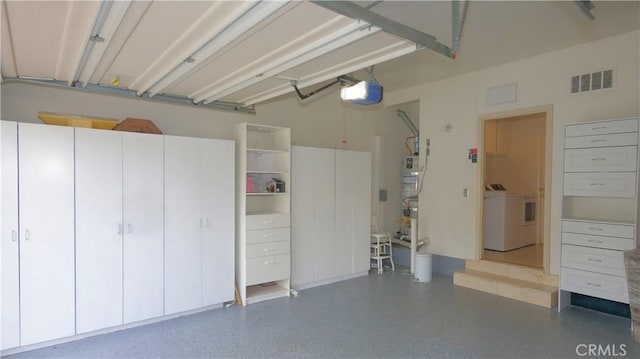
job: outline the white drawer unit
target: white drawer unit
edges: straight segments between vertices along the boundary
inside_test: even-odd
[[[270,242],[255,244],[247,245],[246,250],[246,254],[247,258],[253,258],[257,257],[275,255],[289,253],[290,251],[290,241],[280,241],[278,242]]]
[[[257,230],[247,231],[246,236],[246,244],[254,244],[267,242],[280,241],[290,241],[290,228],[277,228],[275,229]]]
[[[567,268],[562,268],[560,281],[561,289],[567,291],[624,303],[629,303],[628,289],[626,279],[627,278]]]
[[[565,149],[590,148],[620,146],[636,146],[638,143],[638,134],[633,132],[628,133],[614,134],[576,137],[569,137],[565,139]]]
[[[630,250],[635,248],[635,241],[631,238],[627,238],[611,237],[562,232],[562,243],[572,245],[590,247],[616,250],[621,251]]]
[[[565,137],[587,136],[630,132],[638,132],[638,118],[631,118],[629,119],[625,119],[606,121],[594,122],[579,124],[568,125],[565,129]]]
[[[627,282],[623,251],[638,248],[638,243],[636,230],[640,211],[638,200],[638,168],[639,118],[621,119],[577,124],[565,126],[564,174],[563,187],[563,208],[559,303],[559,311],[571,304],[571,292],[617,302],[628,303]]]
[[[616,224],[602,223],[583,221],[578,221],[562,220],[562,231],[567,232],[592,235],[627,238],[634,239],[635,229],[634,225]]]
[[[257,230],[275,228],[283,228],[290,227],[290,215],[282,213],[277,213],[275,214],[247,215],[246,219],[246,224],[247,230]]]
[[[592,172],[588,173],[565,173],[564,178],[564,196],[583,196],[602,197],[625,198],[634,198],[636,195],[636,176],[635,172]]]
[[[278,255],[249,258],[247,260],[247,276],[246,280],[248,286],[253,285],[281,280],[289,278],[290,268],[290,256],[288,253]]]
[[[632,172],[636,171],[637,155],[637,146],[625,146],[621,147],[591,148],[569,149],[565,150],[564,171],[567,172]]]
[[[566,268],[571,268],[600,273],[621,276],[625,276],[625,271],[623,255],[622,251],[604,249],[587,247],[562,244],[562,266]]]

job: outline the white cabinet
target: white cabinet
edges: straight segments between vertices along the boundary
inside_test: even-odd
[[[571,304],[569,294],[573,292],[614,301],[629,303],[623,257],[623,251],[637,247],[638,204],[638,118],[569,125],[565,127],[565,148],[562,235],[559,310]]]
[[[234,294],[233,268],[234,260],[234,195],[229,189],[235,187],[234,158],[234,143],[229,141],[169,136],[165,136],[165,314],[175,313],[233,300]]]
[[[361,152],[294,146],[292,153],[293,182],[292,203],[292,285],[300,289],[366,274],[369,269],[370,195],[371,169],[369,153]]]
[[[164,310],[164,211],[163,194],[164,190],[163,169],[163,136],[125,132],[123,136],[123,216],[124,220],[123,269],[123,283],[124,303],[123,312],[124,324],[155,317],[163,316]]]
[[[241,123],[236,128],[236,175],[237,206],[236,280],[243,305],[289,295],[291,265],[290,260],[290,194],[291,189],[290,172],[291,161],[290,150],[290,129],[279,127]]]
[[[20,311],[21,345],[26,345],[75,334],[74,265],[74,128],[20,123],[18,127],[19,139],[19,202],[20,254]]]
[[[77,334],[126,323],[157,317],[163,315],[164,301],[163,182],[163,137],[156,135],[77,128],[75,136],[76,156],[76,266]]]
[[[76,333],[83,333],[99,329],[123,324],[123,186],[122,147],[123,137],[121,132],[76,128],[75,133],[76,227]]]
[[[2,215],[0,252],[2,256],[0,260],[0,282],[2,286],[0,307],[2,319],[0,331],[0,349],[6,349],[20,346],[19,276],[19,259],[18,222],[18,170],[17,123],[13,122],[1,121],[2,189],[1,195],[2,205],[0,212]]]

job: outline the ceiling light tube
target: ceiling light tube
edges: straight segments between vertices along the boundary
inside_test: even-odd
[[[186,58],[192,58],[195,60],[189,63],[185,62],[180,63],[174,69],[164,76],[152,86],[148,90],[148,95],[153,96],[161,92],[201,64],[208,58],[226,46],[246,32],[266,19],[287,4],[287,1],[263,1],[252,8],[211,40],[204,46]],[[147,90],[147,88],[138,89],[138,94],[141,95]]]
[[[103,56],[104,53],[117,29],[129,8],[131,1],[105,1],[98,14],[90,38],[87,43],[80,65],[77,71],[75,80],[85,88]]]
[[[316,73],[305,76],[298,81],[297,86],[301,88],[314,85],[333,78],[371,66],[398,57],[417,51],[415,44],[409,44],[406,40],[386,47],[378,51],[359,57],[358,59],[353,59]],[[249,97],[237,101],[246,105],[252,105],[269,100],[293,91],[292,85],[287,83]],[[371,58],[370,55],[388,51],[392,51],[376,57]],[[354,64],[354,60],[358,63]]]
[[[306,46],[301,49],[259,69],[229,84],[223,85],[212,91],[207,95],[197,99],[195,101],[204,100],[205,103],[212,102],[278,74],[323,55],[335,50],[348,44],[380,31],[380,28],[368,26],[359,22],[355,22],[350,25]],[[355,26],[355,30],[351,28]]]

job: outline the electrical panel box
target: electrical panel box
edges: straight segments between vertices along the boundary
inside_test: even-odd
[[[417,156],[408,156],[404,158],[403,169],[403,176],[417,176],[419,173],[419,157]]]

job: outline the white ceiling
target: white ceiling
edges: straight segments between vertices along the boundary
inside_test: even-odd
[[[469,4],[459,52],[454,60],[428,49],[417,51],[415,43],[360,21],[348,18],[306,1],[119,1],[113,3],[109,15],[115,22],[107,21],[99,32],[102,42],[89,42],[102,1],[2,1],[1,71],[3,79],[35,77],[57,81],[78,87],[106,84],[142,96],[172,95],[202,103],[219,101],[251,105],[293,91],[290,81],[295,80],[301,88],[313,89],[325,81],[351,72],[363,80],[369,75],[357,70],[376,64],[374,73],[387,92],[490,66],[635,30],[640,28],[640,2],[595,1],[594,20],[589,20],[572,1],[493,2],[473,1]],[[450,1],[359,1],[358,4],[388,18],[434,36],[443,44],[452,47],[452,14]]]

